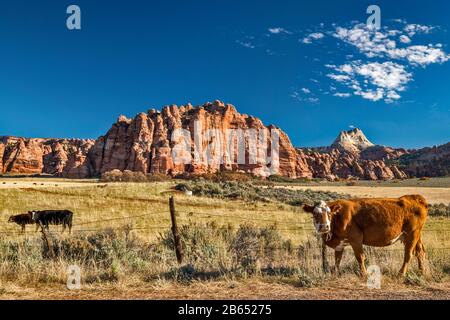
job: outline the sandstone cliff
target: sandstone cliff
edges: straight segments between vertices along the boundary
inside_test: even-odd
[[[91,172],[89,168],[87,157],[89,151],[94,144],[94,140],[58,139],[30,139],[11,137],[0,137],[0,173],[21,174],[29,175],[36,174],[46,174],[71,178],[82,178],[90,176]]]
[[[405,149],[396,149],[388,147],[376,145],[369,141],[360,129],[356,128],[349,131],[342,131],[335,140],[330,147],[322,147],[311,149],[298,149],[300,156],[305,159],[314,177],[331,180],[342,179],[386,180],[395,179],[403,179],[409,176],[395,164],[392,164],[390,160],[395,159],[407,153]]]
[[[258,119],[251,116],[239,114],[234,106],[217,101],[195,108],[191,105],[181,106],[165,106],[160,113],[153,109],[138,115],[132,120],[121,116],[104,137],[99,138],[89,153],[94,174],[100,174],[115,169],[176,175],[186,173],[199,174],[216,172],[220,170],[233,170],[247,172],[259,176],[270,176],[276,170],[277,174],[295,178],[312,176],[305,162],[297,160],[297,153],[286,134],[274,126],[266,126]],[[279,164],[277,168],[273,167],[271,161],[271,130],[279,131]],[[260,143],[253,147],[252,132]],[[243,149],[239,154],[238,139],[242,139]],[[179,158],[187,160],[181,163]],[[231,131],[235,134],[226,135]],[[183,130],[188,133],[183,135]]]
[[[450,143],[448,143],[443,145],[420,149],[401,156],[398,160],[400,167],[411,176],[417,176],[422,177],[424,176],[429,177],[450,176]]]
[[[326,152],[311,152],[307,150],[299,149],[299,153],[306,161],[314,177],[331,180],[342,179],[386,180],[395,179],[403,179],[408,177],[406,173],[398,168],[396,165],[388,165],[386,161],[389,157],[382,157],[375,159],[366,159],[359,153],[354,153],[341,151],[335,147]]]
[[[0,137],[0,174],[46,174],[71,178],[95,177],[114,169],[127,170],[149,174],[156,173],[174,175],[213,173],[223,169],[245,172],[264,177],[274,174],[294,178],[347,179],[351,178],[372,180],[401,179],[411,176],[435,176],[449,174],[449,146],[411,151],[375,145],[367,139],[361,130],[356,129],[341,133],[331,146],[311,149],[295,149],[286,134],[277,127],[264,125],[258,118],[238,113],[234,106],[217,101],[196,107],[191,105],[179,106],[166,106],[160,111],[152,109],[131,119],[121,115],[107,133],[95,140],[59,139],[29,139],[10,137]]]

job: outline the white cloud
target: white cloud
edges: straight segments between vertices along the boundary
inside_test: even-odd
[[[279,27],[275,27],[273,28],[269,28],[268,31],[272,34],[291,34],[293,33],[283,28]]]
[[[355,92],[356,95],[360,95],[361,96],[365,99],[370,100],[375,102],[380,100],[383,99],[384,94],[384,90],[380,88],[379,88],[375,90],[359,91]]]
[[[411,42],[411,40],[408,36],[404,35],[402,35],[399,37],[400,41],[401,42],[407,44]]]
[[[396,22],[402,25],[394,29],[386,26],[379,30],[369,28],[364,24],[356,22],[350,27],[342,27],[334,24],[334,30],[331,34],[337,39],[356,48],[364,57],[358,60],[353,55],[345,54],[346,62],[338,65],[334,64],[328,64],[324,66],[334,71],[326,75],[340,85],[340,89],[345,88],[353,94],[372,101],[379,101],[384,100],[387,104],[401,99],[401,93],[407,89],[407,85],[413,80],[413,69],[417,67],[426,67],[432,64],[441,64],[450,60],[450,55],[445,52],[441,43],[433,44],[413,44],[414,36],[420,34],[428,34],[434,31],[436,27],[416,24],[409,24],[405,21],[401,20]],[[341,94],[341,90],[336,90],[334,96],[339,97],[349,97],[351,93]]]
[[[435,27],[417,24],[407,24],[404,28],[403,30],[411,37],[418,33],[421,34],[427,34],[431,33],[434,28]]]
[[[307,94],[311,93],[310,89],[306,88],[302,88],[301,90],[306,94]]]
[[[407,72],[404,67],[404,66],[390,62],[379,63],[371,63],[355,66],[356,73],[362,76],[368,80],[372,84],[378,87],[383,88],[402,91],[404,90],[404,85],[410,81],[412,77],[412,74]]]
[[[253,42],[249,39],[245,39],[247,40],[238,40],[235,42],[242,46],[246,48],[253,49],[257,47],[252,43]]]
[[[399,48],[396,41],[392,37],[396,36],[400,33],[399,39],[401,44],[407,45],[412,41],[410,37],[417,33],[430,33],[435,27],[413,24],[406,25],[404,30],[407,34],[402,34],[402,31],[385,29],[378,31],[369,28],[364,24],[357,24],[350,28],[337,27],[334,34],[335,37],[351,45],[355,46],[358,50],[369,58],[373,58],[377,57],[398,60],[405,60],[412,64],[424,66],[435,63],[442,63],[449,60],[450,56],[445,53],[440,46],[430,44],[426,45],[412,45]]]
[[[413,65],[425,66],[430,64],[439,63],[444,63],[450,59],[450,55],[448,55],[439,47],[435,47],[432,45],[416,45],[405,48],[392,50],[390,53],[390,57],[397,59],[407,59],[407,61]]]
[[[401,97],[399,93],[405,90],[407,85],[412,79],[412,74],[407,71],[403,65],[397,64],[389,61],[382,63],[377,62],[363,63],[360,61],[354,61],[349,64],[345,64],[341,66],[330,65],[329,68],[333,69],[336,73],[327,74],[327,76],[352,90],[354,94],[373,101],[378,101],[384,98],[387,103],[393,100],[397,100]],[[342,97],[341,95],[335,94],[335,96]]]
[[[302,92],[296,91],[292,92],[290,95],[290,97],[298,101],[302,102],[306,102],[314,104],[318,103],[320,100],[312,94],[310,89],[306,88],[301,88],[300,91]]]
[[[350,80],[350,77],[346,75],[332,74],[328,74],[327,76],[332,79],[338,82],[346,82]]]
[[[342,93],[338,92],[338,93],[333,94],[334,96],[343,98],[347,98],[351,96],[351,94],[349,93]]]
[[[324,38],[325,35],[323,33],[317,32],[316,33],[312,33],[307,36],[304,39],[303,37],[302,43],[307,44],[311,44],[314,40],[318,40]]]
[[[397,92],[393,91],[389,91],[387,94],[387,98],[389,99],[396,100],[400,99],[401,97]]]

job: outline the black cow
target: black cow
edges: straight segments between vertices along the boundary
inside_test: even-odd
[[[35,223],[44,227],[48,230],[50,225],[62,225],[63,227],[62,232],[64,232],[67,226],[69,229],[69,235],[71,232],[72,226],[73,212],[66,210],[46,210],[42,211],[33,211],[29,212],[32,216],[32,218]]]
[[[25,231],[26,225],[27,225],[35,224],[35,222],[32,218],[32,214],[30,213],[24,213],[26,214],[21,214],[9,216],[8,223],[15,223],[21,226],[22,228],[22,233],[26,232]]]

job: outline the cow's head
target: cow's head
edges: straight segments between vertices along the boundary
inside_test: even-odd
[[[12,223],[15,222],[15,216],[10,216],[8,220],[8,223]]]
[[[333,215],[338,212],[341,207],[340,205],[335,204],[330,207],[323,201],[321,201],[313,206],[305,205],[303,206],[303,210],[313,214],[314,223],[317,233],[325,234],[331,231],[331,220]]]
[[[36,221],[37,217],[37,212],[33,210],[34,211],[28,211],[28,213],[33,221]]]

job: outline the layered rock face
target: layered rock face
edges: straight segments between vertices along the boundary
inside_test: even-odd
[[[312,150],[310,149],[298,149],[301,158],[305,159],[315,178],[322,178],[330,180],[355,178],[369,180],[379,180],[402,179],[409,177],[405,172],[399,169],[397,165],[388,164],[390,159],[395,159],[408,152],[403,149],[395,149],[382,146],[378,146],[369,141],[360,129],[356,128],[349,131],[342,131],[330,147],[323,147]]]
[[[264,177],[275,174],[296,178],[313,176],[305,163],[298,160],[296,151],[286,134],[274,126],[264,126],[262,122],[255,117],[239,114],[234,106],[217,101],[195,108],[191,105],[181,106],[165,106],[161,112],[152,109],[131,119],[121,116],[104,137],[99,138],[89,154],[94,174],[100,174],[115,169],[175,175],[186,173],[196,174],[213,173],[222,170],[232,170],[245,172]]]
[[[111,170],[128,170],[147,174],[196,175],[224,170],[230,170],[249,173],[263,177],[275,175],[297,178],[347,179],[352,178],[374,180],[403,179],[409,176],[436,176],[449,174],[450,144],[437,148],[426,148],[415,152],[375,145],[358,129],[341,132],[331,146],[311,149],[295,149],[286,134],[276,126],[265,126],[258,118],[238,113],[234,106],[217,101],[196,107],[191,105],[179,106],[172,105],[164,107],[161,112],[153,109],[132,119],[121,116],[106,134],[96,140],[58,139],[29,139],[9,137],[0,138],[0,173],[25,174],[46,174],[70,178],[96,177]]]
[[[400,167],[404,169],[409,175],[422,177],[425,176],[429,177],[450,176],[450,142],[441,146],[437,146],[428,148],[424,148],[401,156],[398,160]]]
[[[406,173],[398,168],[396,165],[388,165],[386,162],[387,158],[369,159],[365,159],[361,153],[351,153],[334,148],[326,152],[312,152],[300,149],[299,152],[300,156],[305,159],[315,178],[321,178],[330,180],[343,179],[385,180],[396,179],[403,179],[409,177]]]
[[[2,137],[0,140],[0,172],[3,173],[32,175],[33,174],[46,174],[71,178],[82,178],[92,175],[87,157],[89,151],[94,144],[94,140],[60,139],[30,139],[11,137]]]

